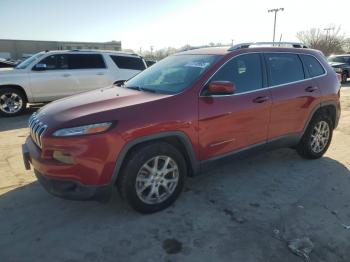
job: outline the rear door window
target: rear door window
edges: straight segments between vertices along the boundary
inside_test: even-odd
[[[140,57],[136,57],[122,56],[111,55],[110,57],[117,66],[118,68],[122,69],[139,70],[143,70],[146,68],[144,63],[142,59]]]
[[[324,68],[322,66],[316,58],[310,55],[300,55],[301,58],[304,64],[304,65],[308,71],[310,77],[316,77],[324,74],[325,72]]]
[[[286,53],[266,53],[265,55],[270,85],[271,86],[286,84],[305,79],[302,63],[298,55],[294,54]]]
[[[216,81],[229,81],[235,84],[236,88],[236,93],[241,93],[255,90],[259,89],[263,87],[262,73],[260,55],[258,54],[246,54],[235,57],[223,66],[212,78],[209,82]]]
[[[69,68],[72,69],[99,69],[106,68],[106,66],[104,61],[102,55],[98,54],[69,54],[68,56],[68,60]]]

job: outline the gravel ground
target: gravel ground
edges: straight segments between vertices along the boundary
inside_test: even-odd
[[[292,149],[284,149],[270,152],[251,158],[232,162],[187,180],[185,191],[174,205],[165,211],[150,215],[142,215],[135,212],[122,202],[117,193],[109,203],[85,202],[78,202],[59,199],[51,196],[36,182],[32,171],[25,171],[23,166],[20,146],[24,141],[27,134],[26,124],[29,114],[11,119],[0,118],[0,261],[63,261],[67,262],[82,261],[268,261],[302,261],[304,259],[292,253],[288,247],[288,242],[294,239],[307,237],[313,242],[313,249],[310,255],[310,261],[349,261],[350,253],[350,229],[346,229],[345,225],[350,225],[350,157],[350,87],[344,87],[342,93],[342,115],[338,129],[334,133],[333,141],[326,155],[321,159],[312,161],[302,160]]]

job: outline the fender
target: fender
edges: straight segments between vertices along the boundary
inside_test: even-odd
[[[323,101],[318,105],[313,108],[306,122],[303,130],[301,133],[300,138],[303,136],[311,120],[314,116],[315,114],[318,110],[330,105],[331,106],[333,106],[335,110],[335,117],[334,130],[338,125],[338,124],[340,116],[340,111],[337,107],[337,102],[332,100],[328,100],[330,101]]]
[[[335,107],[334,108],[336,113],[336,117],[334,125],[334,129],[336,128],[339,120],[340,115],[340,111],[337,107],[337,102],[333,100],[328,100],[330,101],[323,101],[319,104],[313,108],[306,122],[303,130],[301,136],[303,135],[307,128],[309,124],[309,123],[314,116],[317,111],[322,108],[330,105]]]
[[[19,90],[24,94],[27,101],[27,102],[31,102],[33,100],[29,100],[33,97],[31,97],[31,93],[28,93],[26,89],[25,90],[22,86],[15,84],[11,84],[5,85],[7,84],[2,84],[0,85],[0,89],[3,88],[13,88]]]
[[[317,110],[318,110],[322,107],[321,104],[322,103],[318,104],[317,104],[312,110],[308,117],[307,121],[306,121],[303,129],[300,135],[300,140],[301,138],[304,134],[310,122],[314,116]]]
[[[322,101],[321,103],[321,107],[330,106],[328,105],[334,106],[334,108],[336,113],[334,127],[335,130],[338,125],[339,121],[341,112],[340,103],[339,101],[333,100],[330,100],[326,101]]]
[[[194,149],[190,139],[184,132],[178,131],[171,131],[167,132],[162,132],[155,134],[147,136],[140,137],[133,140],[127,143],[123,148],[118,157],[114,171],[112,177],[112,184],[116,183],[121,168],[126,156],[130,150],[130,149],[139,144],[150,141],[170,137],[175,137],[179,139],[183,144],[188,154],[190,166],[194,174],[198,173],[200,169],[200,164],[196,157]]]

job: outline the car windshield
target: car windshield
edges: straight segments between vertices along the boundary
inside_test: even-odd
[[[36,61],[43,56],[45,55],[43,53],[39,53],[37,54],[32,56],[26,59],[15,67],[17,69],[24,69],[28,67],[28,65],[32,64],[35,60]]]
[[[205,72],[217,60],[219,56],[215,55],[175,55],[166,58],[148,68],[125,83],[125,87],[134,89],[154,92],[159,93],[163,93],[176,94],[191,86],[194,81]]]

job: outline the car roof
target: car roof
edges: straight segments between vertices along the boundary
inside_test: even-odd
[[[86,49],[88,50],[82,49],[78,49],[80,50],[50,50],[44,51],[41,53],[60,54],[64,53],[71,54],[87,54],[91,53],[96,54],[96,53],[101,54],[120,55],[125,56],[135,56],[140,57],[140,56],[134,53],[121,51],[107,50],[102,50]]]
[[[319,54],[322,52],[321,51],[313,49],[307,48],[285,47],[269,46],[245,47],[234,49],[231,48],[233,47],[226,46],[222,47],[217,47],[201,48],[189,50],[177,53],[174,55],[226,55],[238,50],[253,52],[285,52],[296,53],[315,54]]]

